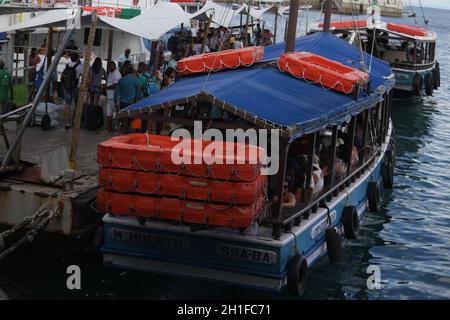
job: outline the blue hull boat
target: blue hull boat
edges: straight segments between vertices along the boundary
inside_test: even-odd
[[[106,214],[104,218],[104,242],[102,250],[105,265],[114,267],[187,277],[275,291],[281,291],[287,287],[292,294],[301,296],[307,288],[308,273],[322,260],[339,261],[341,246],[348,241],[357,241],[359,225],[368,211],[376,211],[379,206],[379,197],[383,188],[393,188],[394,149],[393,126],[389,117],[395,80],[389,65],[375,58],[372,64],[369,89],[350,95],[325,88],[319,83],[312,83],[277,70],[275,62],[283,53],[283,44],[266,47],[264,60],[246,68],[182,78],[170,86],[123,111],[119,116],[171,123],[178,121],[188,127],[193,119],[186,116],[183,120],[165,115],[156,115],[157,110],[175,110],[174,106],[208,103],[210,107],[226,111],[238,120],[232,123],[233,127],[245,126],[280,130],[280,169],[272,179],[273,190],[269,191],[267,202],[276,195],[284,196],[283,187],[289,173],[289,158],[295,150],[294,145],[303,138],[310,141],[309,147],[303,151],[306,181],[300,188],[305,195],[290,209],[280,203],[267,207],[264,214],[245,230],[205,225],[197,226],[183,222]],[[360,70],[368,70],[367,66],[360,65],[360,50],[331,34],[317,33],[296,40],[295,51],[307,51]],[[331,167],[325,175],[323,189],[316,193],[309,192],[314,164],[314,155],[330,155]],[[231,124],[210,117],[202,120],[206,127],[223,129]],[[335,172],[338,156],[348,162],[344,175],[338,177]],[[358,138],[362,141],[358,148],[358,160],[351,166],[352,152]],[[336,150],[345,140],[351,147],[341,155]],[[326,135],[332,143],[325,152],[322,143]]]

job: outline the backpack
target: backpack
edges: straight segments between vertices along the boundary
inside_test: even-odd
[[[157,83],[157,81],[154,77],[150,79],[147,84],[146,93],[149,97],[150,96],[153,94],[158,92],[159,90]]]
[[[67,64],[65,70],[62,72],[61,77],[61,83],[63,88],[66,89],[72,89],[76,88],[78,84],[78,80],[76,72],[76,69],[80,63],[79,60],[75,66],[69,67],[69,64]]]

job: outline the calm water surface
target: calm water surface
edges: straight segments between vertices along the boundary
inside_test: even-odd
[[[431,28],[439,34],[438,57],[441,64],[442,88],[431,98],[423,98],[420,102],[394,104],[393,117],[397,139],[397,164],[394,191],[384,194],[381,212],[369,214],[363,224],[359,241],[348,244],[343,251],[344,262],[336,265],[325,265],[319,268],[311,275],[306,299],[450,299],[450,84],[449,70],[450,64],[450,11],[426,9],[426,13],[431,22]],[[61,256],[21,252],[13,255],[0,264],[0,286],[13,298],[23,299],[44,298],[172,299],[219,298],[291,298],[286,294],[274,294],[170,277],[104,268],[94,261],[86,260],[80,261],[79,257]],[[66,290],[66,267],[71,264],[79,264],[82,270],[82,290],[75,293]],[[366,289],[367,269],[368,265],[378,265],[381,270],[382,289],[373,291]],[[304,25],[306,19],[301,14],[299,24]],[[304,26],[299,26],[299,31],[304,32]],[[411,23],[410,19],[403,18],[405,22]],[[280,26],[285,26],[282,20]]]

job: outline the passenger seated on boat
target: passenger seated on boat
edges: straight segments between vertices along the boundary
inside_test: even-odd
[[[342,138],[338,138],[337,141],[336,148],[337,148],[336,152],[335,169],[335,176],[337,180],[344,178],[347,171],[347,164],[343,159],[343,154],[345,151],[344,145],[345,145],[344,141]],[[343,153],[342,148],[344,151]]]
[[[296,205],[295,195],[291,192],[289,190],[289,185],[287,181],[285,181],[283,185],[282,206],[282,208],[294,208]],[[278,196],[274,195],[270,201],[269,200],[268,207],[270,208],[274,208],[274,207],[279,201]]]

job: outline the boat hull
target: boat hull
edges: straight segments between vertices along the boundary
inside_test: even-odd
[[[420,74],[423,80],[429,74],[433,75],[433,68],[418,71],[414,70],[409,70],[396,68],[392,68],[395,75],[396,81],[394,88],[394,99],[398,100],[411,99],[418,99],[424,95],[425,86],[424,81],[420,91],[420,94],[418,95],[414,88],[414,78],[416,73]]]
[[[272,229],[262,226],[244,234],[232,230],[214,229],[193,231],[189,226],[169,224],[159,221],[148,221],[144,226],[132,217],[113,217],[107,214],[104,218],[104,244],[102,248],[104,264],[108,266],[187,277],[275,291],[280,291],[286,286],[288,265],[292,256],[299,252],[307,259],[309,269],[316,267],[327,255],[327,247],[325,239],[325,230],[331,226],[336,229],[340,237],[344,239],[343,217],[344,207],[355,206],[361,222],[368,211],[368,193],[369,183],[375,181],[380,189],[382,184],[382,165],[390,140],[391,130],[374,162],[356,181],[342,191],[328,203],[329,211],[321,207],[307,219],[303,219],[300,226],[294,226],[291,233],[283,233],[278,240],[272,239]]]

